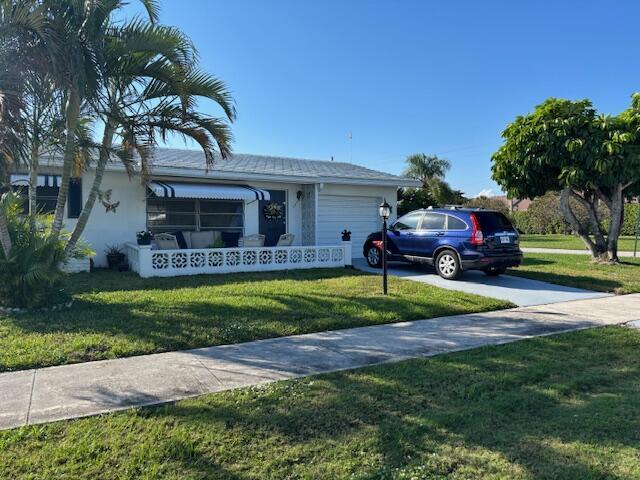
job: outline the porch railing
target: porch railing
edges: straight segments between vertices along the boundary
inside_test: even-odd
[[[149,246],[142,246],[132,243],[126,243],[126,252],[130,269],[144,278],[153,277],[168,277],[185,275],[285,270],[292,269],[327,268],[347,266],[352,264],[351,242],[343,242],[338,245],[314,246],[223,248],[170,250],[154,250]]]

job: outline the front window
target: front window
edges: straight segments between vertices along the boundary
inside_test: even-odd
[[[194,199],[182,199],[159,197],[152,195],[147,200],[147,228],[154,233],[177,231],[202,231],[209,230],[242,233],[244,225],[244,206],[242,201]]]

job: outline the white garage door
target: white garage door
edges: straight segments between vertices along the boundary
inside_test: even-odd
[[[325,195],[320,194],[319,198],[318,219],[318,241],[320,245],[336,244],[341,241],[340,232],[346,228],[352,232],[352,252],[354,257],[363,257],[362,248],[367,236],[371,233],[380,229],[380,221],[378,215],[378,207],[382,200],[377,197],[355,196]]]

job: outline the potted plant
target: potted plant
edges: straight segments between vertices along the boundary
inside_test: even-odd
[[[107,259],[108,265],[110,269],[114,269],[118,267],[125,260],[125,256],[121,248],[117,245],[107,245],[105,252]]]
[[[136,233],[137,243],[139,245],[150,245],[153,236],[151,232],[147,230],[145,231],[140,231]]]

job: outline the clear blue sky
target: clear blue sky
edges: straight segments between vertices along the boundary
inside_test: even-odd
[[[348,132],[353,132],[352,162],[397,174],[401,173],[406,155],[416,152],[435,153],[451,160],[450,184],[472,196],[485,189],[499,190],[490,178],[490,156],[500,144],[500,132],[516,115],[525,113],[549,96],[577,99],[587,97],[603,112],[616,113],[627,107],[631,93],[640,89],[640,65],[635,54],[640,44],[640,2],[633,0],[428,1],[424,0],[385,1],[345,0],[164,0],[161,21],[179,27],[191,37],[200,51],[203,68],[225,80],[237,101],[238,119],[233,127],[236,152],[290,156],[315,159],[351,160]],[[202,107],[208,112],[217,111],[211,105]]]

